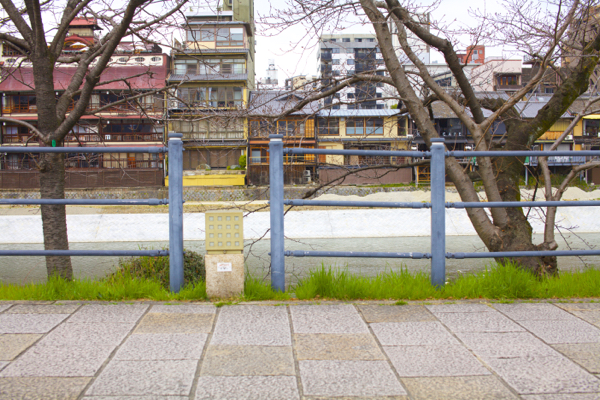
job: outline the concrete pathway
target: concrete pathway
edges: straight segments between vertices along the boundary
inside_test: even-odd
[[[375,399],[472,399],[583,400],[600,399],[600,303],[479,303],[384,305],[379,302],[356,303],[324,302],[317,304],[290,302],[285,304],[261,303],[216,307],[210,303],[162,304],[143,302],[111,304],[106,303],[42,302],[0,302],[0,399],[283,399],[364,398]]]

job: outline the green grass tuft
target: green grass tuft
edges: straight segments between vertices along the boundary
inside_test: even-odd
[[[157,301],[180,300],[203,300],[207,299],[205,283],[201,281],[194,284],[187,284],[177,295],[166,290],[159,281],[150,279],[139,279],[124,273],[120,275],[113,275],[103,280],[98,281],[84,280],[74,280],[70,282],[58,277],[50,277],[46,283],[33,283],[24,285],[8,284],[0,284],[0,300],[47,300],[51,301],[62,300],[92,300],[115,301],[147,299]]]
[[[383,272],[372,278],[350,275],[347,270],[322,266],[310,272],[306,278],[300,280],[295,290],[299,299],[327,298],[345,300],[367,299],[371,300],[394,299],[416,300],[435,299],[468,299],[479,298],[508,300],[515,299],[565,298],[574,297],[600,297],[600,269],[591,269],[580,272],[563,272],[560,276],[538,279],[534,275],[511,264],[502,265],[492,264],[483,271],[471,274],[465,274],[448,283],[442,288],[436,289],[431,286],[429,275],[421,272],[411,273],[405,268],[398,271]]]
[[[245,280],[245,285],[243,299],[246,301],[275,300],[289,300],[290,298],[289,294],[278,291],[273,290],[270,285],[257,278],[253,277],[248,274]]]

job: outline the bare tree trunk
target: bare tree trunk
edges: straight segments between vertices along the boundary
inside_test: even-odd
[[[65,158],[63,153],[47,153],[41,155],[40,170],[40,190],[42,199],[64,199],[65,179]],[[41,209],[45,250],[69,250],[67,231],[66,212],[65,205],[42,205]],[[66,256],[46,256],[46,264],[48,277],[55,275],[67,280],[72,280],[73,276],[73,271],[70,257]]]

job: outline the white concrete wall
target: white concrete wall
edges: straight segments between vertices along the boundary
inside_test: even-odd
[[[285,219],[285,235],[289,238],[335,238],[425,236],[430,236],[430,211],[425,209],[421,210],[403,209],[370,209],[368,210],[329,210],[289,212]],[[101,214],[99,215],[71,215],[67,216],[69,239],[72,242],[168,241],[168,214]],[[41,216],[1,216],[0,221],[0,243],[43,243]],[[599,210],[595,207],[582,207],[560,209],[556,220],[562,226],[575,226],[574,233],[600,232],[600,221],[597,217]],[[448,209],[446,213],[446,227],[447,235],[472,235],[476,234],[464,210]],[[244,239],[257,239],[264,236],[269,227],[269,213],[262,212],[251,214],[244,219]],[[199,213],[184,214],[184,240],[204,240],[204,213]],[[536,214],[532,212],[531,224],[535,233],[543,233],[543,226]],[[269,238],[268,232],[265,237]]]

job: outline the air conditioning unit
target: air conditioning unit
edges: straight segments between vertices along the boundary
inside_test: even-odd
[[[406,135],[407,139],[411,140],[414,139],[414,135],[412,134],[408,134]]]
[[[411,145],[411,150],[414,151],[418,151],[418,146],[414,145],[412,147]]]
[[[566,138],[566,140],[573,140],[573,135],[567,135]]]
[[[304,173],[304,182],[307,183],[311,183],[311,171],[309,170],[305,170]]]

